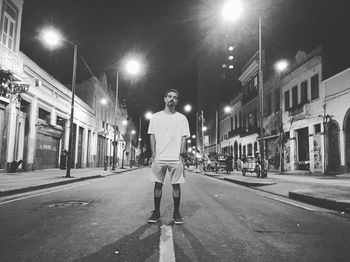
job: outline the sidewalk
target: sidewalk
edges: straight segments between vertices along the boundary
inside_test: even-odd
[[[46,188],[52,187],[85,180],[99,178],[122,173],[133,170],[138,169],[138,167],[125,167],[124,169],[118,168],[114,171],[111,170],[111,167],[108,167],[107,171],[104,171],[103,167],[96,168],[71,169],[71,178],[65,178],[66,170],[56,169],[52,169],[38,170],[29,172],[9,173],[0,173],[0,197],[15,194]]]
[[[350,173],[343,174],[335,176],[326,176],[322,175],[316,176],[303,173],[289,172],[281,174],[269,172],[267,178],[257,178],[254,173],[247,173],[246,176],[242,176],[242,172],[234,171],[228,174],[221,172],[217,174],[214,172],[206,172],[203,174],[238,184],[277,195],[290,198],[296,200],[318,206],[330,209],[341,211],[350,212]],[[201,173],[194,168],[189,168],[192,172]]]

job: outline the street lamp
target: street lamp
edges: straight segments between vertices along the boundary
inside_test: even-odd
[[[279,100],[280,98],[280,126],[281,124],[280,131],[280,138],[279,136],[280,144],[280,150],[279,157],[280,161],[280,165],[279,169],[281,175],[283,171],[283,162],[284,156],[283,158],[284,148],[284,135],[283,122],[282,107],[282,103],[281,103],[283,95],[281,94],[283,93],[282,91],[281,76],[282,72],[286,70],[288,68],[289,64],[287,60],[278,60],[280,61],[276,62],[274,67],[278,74],[279,82],[280,86],[278,87],[280,90],[279,94],[280,94]]]
[[[192,108],[193,107],[189,104],[186,104],[184,107],[184,111],[187,113],[191,112]]]
[[[132,166],[132,140],[133,136],[136,132],[135,130],[131,130],[130,137],[130,153],[129,151],[130,157],[130,169]]]
[[[112,168],[113,172],[115,170],[116,150],[116,146],[117,140],[116,142],[117,124],[117,114],[118,110],[119,84],[119,69],[117,72],[116,84],[115,103],[115,123],[114,128],[113,149],[113,161]],[[134,59],[128,59],[128,60],[124,62],[124,66],[123,71],[124,71],[130,75],[134,76],[140,74],[142,68],[141,63],[137,60],[133,58]],[[127,124],[126,120],[123,120],[122,124],[125,125]]]
[[[145,113],[145,117],[148,121],[149,120],[152,118],[152,112],[147,112]]]
[[[73,60],[72,86],[71,108],[70,121],[69,142],[69,146],[67,154],[68,156],[68,162],[66,172],[66,178],[71,178],[70,172],[71,166],[72,157],[73,140],[72,142],[73,134],[73,130],[74,110],[75,88],[76,82],[76,78],[77,56],[77,49],[78,45],[77,44],[67,40],[68,39],[63,38],[59,32],[53,28],[47,28],[41,31],[41,39],[45,44],[51,48],[54,48],[59,46],[61,42],[65,42],[73,46],[74,49]]]
[[[243,5],[241,1],[239,0],[231,0],[229,1],[225,2],[222,8],[222,15],[224,18],[224,19],[229,21],[232,22],[236,21],[241,15],[243,11]]]

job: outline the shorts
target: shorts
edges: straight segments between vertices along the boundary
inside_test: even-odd
[[[152,168],[153,174],[152,181],[158,182],[164,184],[165,174],[166,176],[167,171],[169,171],[170,176],[171,180],[171,184],[178,184],[185,183],[184,170],[184,164],[181,160],[175,161],[167,161],[157,160],[152,163]]]

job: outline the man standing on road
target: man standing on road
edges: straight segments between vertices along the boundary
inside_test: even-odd
[[[184,165],[183,161],[184,161],[186,146],[186,137],[190,136],[188,120],[183,114],[176,112],[175,108],[178,103],[179,93],[176,89],[170,89],[165,94],[164,98],[165,106],[164,110],[158,112],[152,115],[149,126],[148,133],[150,136],[150,142],[152,154],[152,161],[153,181],[155,181],[154,192],[154,202],[155,208],[151,216],[148,220],[149,223],[154,223],[160,219],[160,205],[162,194],[162,189],[166,173],[168,170],[170,176],[173,189],[174,209],[173,218],[174,224],[183,224],[183,221],[179,211],[181,191],[180,184],[185,182]]]

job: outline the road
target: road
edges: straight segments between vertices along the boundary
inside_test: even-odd
[[[350,234],[350,220],[334,212],[266,194],[262,195],[257,191],[224,181],[191,173],[187,174],[187,183],[182,186],[182,202],[180,207],[185,223],[184,225],[173,225],[171,221],[173,208],[171,186],[166,179],[161,206],[161,222],[151,225],[146,222],[153,207],[153,185],[150,181],[150,168],[145,168],[123,174],[67,185],[0,199],[0,261],[149,261],[209,261],[348,261],[350,254],[349,244]]]

